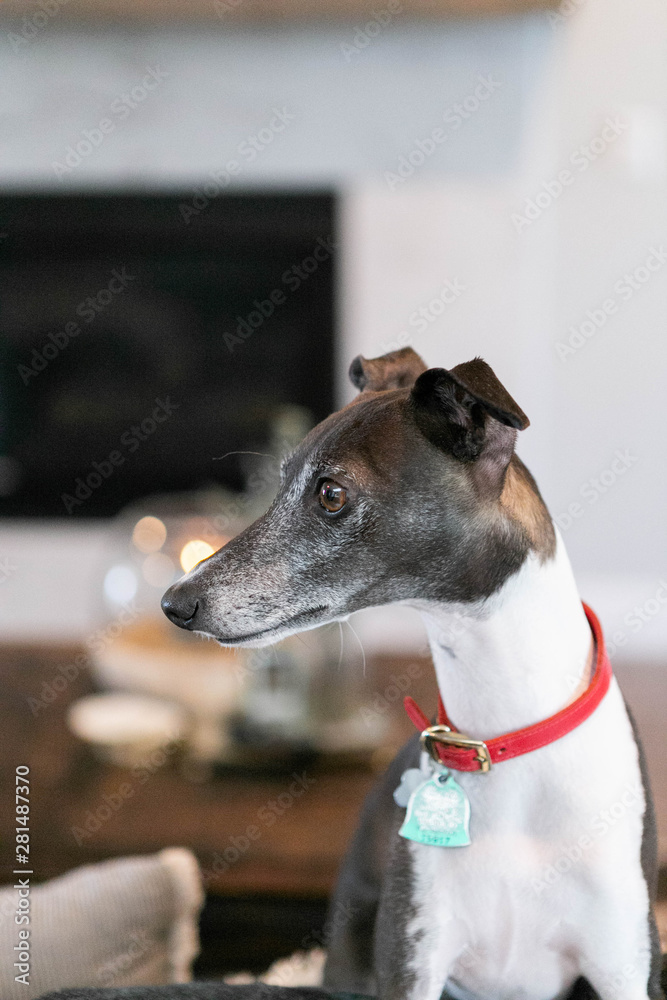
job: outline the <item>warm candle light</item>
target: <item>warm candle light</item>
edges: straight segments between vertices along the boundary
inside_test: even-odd
[[[186,573],[196,566],[201,561],[214,553],[215,549],[208,543],[200,539],[195,539],[187,542],[183,547],[180,554],[180,562],[183,569]]]

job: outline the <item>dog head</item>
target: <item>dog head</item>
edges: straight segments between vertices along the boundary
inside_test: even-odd
[[[359,609],[396,602],[475,602],[493,594],[533,550],[546,559],[554,552],[553,526],[531,476],[513,452],[518,429],[528,426],[528,419],[483,360],[477,359],[448,370],[428,369],[416,353],[408,348],[374,359],[355,358],[349,374],[360,393],[352,403],[317,425],[283,463],[281,486],[268,512],[166,591],[162,604],[165,614],[178,626],[211,635],[225,645],[257,646],[276,641],[292,633],[344,618]]]

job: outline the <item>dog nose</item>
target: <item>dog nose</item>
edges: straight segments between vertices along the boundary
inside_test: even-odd
[[[196,616],[200,605],[199,601],[184,593],[180,592],[172,586],[164,595],[161,602],[162,610],[171,622],[181,628],[188,629],[193,629]]]

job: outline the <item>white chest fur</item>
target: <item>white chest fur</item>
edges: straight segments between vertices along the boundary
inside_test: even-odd
[[[645,804],[636,745],[618,686],[614,683],[593,716],[567,736],[538,751],[494,766],[491,772],[455,775],[471,799],[471,846],[449,849],[410,844],[414,871],[413,900],[415,915],[408,931],[414,942],[415,1000],[437,1000],[446,981],[451,996],[484,1000],[553,1000],[566,994],[580,974],[586,976],[603,999],[646,1000],[650,953],[647,917],[649,901],[640,861]],[[488,738],[549,716],[574,698],[585,683],[591,634],[577,597],[567,558],[560,539],[556,558],[544,566],[531,561],[492,600],[464,617],[422,606],[430,636],[439,683],[451,718],[460,730],[479,738]]]

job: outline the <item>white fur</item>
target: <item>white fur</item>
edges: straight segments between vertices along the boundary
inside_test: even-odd
[[[647,1000],[650,953],[647,918],[650,903],[639,859],[645,806],[636,744],[616,681],[594,714],[572,733],[541,750],[495,765],[489,773],[456,773],[471,800],[471,846],[463,848],[437,848],[410,843],[415,873],[413,900],[416,914],[408,930],[415,943],[413,969],[418,980],[409,1000],[438,1000],[445,983],[453,996],[483,1000],[551,1000],[565,996],[579,975],[585,975],[604,1000]],[[572,700],[587,685],[591,637],[560,537],[555,558],[543,564],[533,556],[495,597],[465,613],[419,604],[428,629],[438,680],[451,719],[460,731],[479,738],[489,738],[547,717]]]

